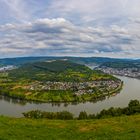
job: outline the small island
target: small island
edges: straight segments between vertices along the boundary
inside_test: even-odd
[[[9,70],[1,71],[0,76],[0,94],[6,96],[8,96],[14,98],[23,100],[27,100],[43,102],[74,102],[93,101],[97,100],[97,99],[112,95],[116,93],[119,93],[122,87],[123,83],[121,80],[111,75],[107,74],[104,73],[98,70],[92,70],[84,65],[79,64],[71,62],[72,61],[62,60],[50,60],[52,61],[48,61],[29,63],[19,66]]]

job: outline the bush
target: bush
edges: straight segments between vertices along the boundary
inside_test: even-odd
[[[24,117],[28,118],[39,119],[43,118],[52,119],[68,120],[72,120],[73,118],[73,114],[69,112],[65,111],[59,112],[44,112],[37,110],[33,111],[32,111],[25,113],[23,113]]]

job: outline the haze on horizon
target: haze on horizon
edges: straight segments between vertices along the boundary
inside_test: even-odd
[[[140,58],[140,1],[138,0],[95,0],[40,0],[0,0],[0,58],[10,57],[39,56],[93,56],[104,57],[127,58]]]

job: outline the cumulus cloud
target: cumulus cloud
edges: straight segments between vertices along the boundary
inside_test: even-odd
[[[28,22],[20,24],[9,24],[1,25],[0,28],[1,33],[0,34],[0,54],[2,57],[7,56],[25,56],[34,55],[32,56],[39,55],[59,55],[64,56],[68,55],[75,56],[102,56],[125,57],[139,57],[140,49],[139,44],[140,42],[138,34],[135,30],[131,29],[127,26],[121,27],[117,25],[114,25],[108,28],[100,27],[100,26],[95,28],[87,26],[78,26],[63,18],[50,19],[44,18],[46,19],[39,19],[32,22]],[[132,24],[134,26],[134,20]]]
[[[0,0],[0,57],[26,56],[45,55],[56,55],[91,56],[98,56],[121,57],[131,57],[135,58],[140,56],[140,7],[140,0],[119,0],[115,1],[111,0],[68,0],[70,1],[62,0],[40,0],[42,1],[34,0]]]

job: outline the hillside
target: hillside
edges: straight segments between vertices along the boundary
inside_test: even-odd
[[[52,120],[53,121],[47,120],[42,120],[44,119],[39,120],[35,120],[22,118],[16,119],[17,118],[0,117],[0,139],[3,140],[7,140],[11,139],[16,140],[46,140],[44,139],[51,140],[102,140],[139,140],[140,138],[140,115],[135,115],[133,116],[128,116],[112,118],[96,120],[74,120],[70,121]]]
[[[84,81],[88,81],[93,80],[94,77],[96,80],[101,79],[107,79],[114,78],[111,76],[98,71],[94,71],[83,65],[74,63],[69,61],[59,60],[54,61],[38,62],[32,63],[28,63],[21,66],[20,67],[9,72],[9,77],[13,79],[13,78],[17,80],[21,79],[32,80],[36,80],[43,81],[41,80],[50,81],[79,81],[77,82]]]

